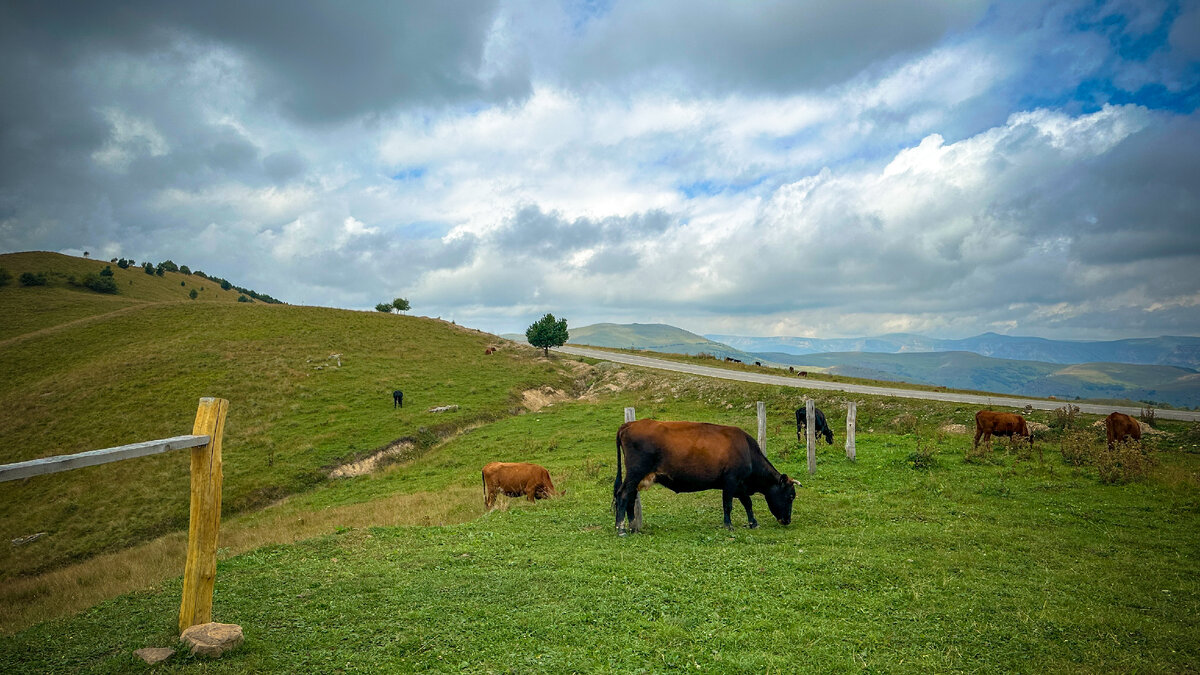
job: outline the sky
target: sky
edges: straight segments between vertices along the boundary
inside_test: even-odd
[[[547,311],[576,327],[599,322],[668,323],[694,332],[762,336],[852,337],[904,331],[954,339],[986,332],[1093,340],[1200,333],[1200,0],[1023,1],[835,0],[790,1],[624,0],[377,2],[0,2],[0,251],[48,250],[103,259],[170,260],[293,303],[367,310],[401,296],[413,312],[493,332],[520,332]]]

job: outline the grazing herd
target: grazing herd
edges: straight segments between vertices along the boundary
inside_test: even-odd
[[[657,483],[677,493],[721,490],[724,527],[732,529],[731,510],[735,498],[744,506],[749,528],[758,527],[750,497],[762,493],[772,514],[782,526],[790,524],[798,482],[775,469],[754,439],[739,427],[696,422],[643,419],[623,424],[616,434],[617,464],[612,503],[616,529],[620,535],[642,530],[640,491]],[[533,463],[491,462],[481,469],[485,508],[492,509],[498,495],[527,498],[530,502],[566,494],[556,489],[546,468]],[[993,435],[1025,440],[1033,447],[1033,435],[1023,415],[981,409],[975,414],[976,426],[973,447],[989,442]],[[1143,435],[1138,421],[1125,413],[1114,412],[1104,419],[1108,448],[1127,440],[1139,441]],[[821,409],[814,408],[814,432],[832,446],[834,436]],[[805,406],[795,410],[798,440],[802,442],[809,422]],[[403,392],[393,391],[393,407],[403,406]]]

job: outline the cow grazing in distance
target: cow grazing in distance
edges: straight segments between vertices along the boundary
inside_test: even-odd
[[[1140,441],[1142,436],[1141,428],[1139,422],[1129,415],[1118,412],[1114,412],[1105,418],[1105,424],[1107,439],[1107,446],[1109,450],[1113,449],[1115,444],[1122,442],[1128,438],[1133,440]]]
[[[540,465],[528,463],[491,462],[483,467],[482,471],[485,505],[488,509],[494,505],[497,494],[501,493],[511,497],[527,496],[529,501],[565,494],[556,491],[551,481],[548,471]]]
[[[772,514],[783,525],[790,524],[796,482],[778,471],[767,459],[754,439],[739,427],[693,422],[644,419],[623,424],[616,433],[617,471],[614,483],[613,507],[617,532],[624,536],[623,522],[627,520],[633,533],[641,530],[639,491],[657,483],[677,493],[718,489],[722,491],[724,526],[732,530],[731,516],[732,500],[736,497],[746,510],[749,527],[754,528],[758,524],[752,511],[751,494],[762,493]],[[627,471],[622,478],[622,459]]]
[[[491,347],[487,347],[489,348],[486,348],[484,354],[486,355],[490,355],[494,353],[495,352],[495,348]]]
[[[982,410],[976,413],[976,430],[973,447],[978,447],[981,435],[985,443],[990,441],[992,435],[1027,438],[1032,449],[1033,445],[1033,438],[1024,417],[1018,414]]]
[[[807,377],[808,373],[807,371],[799,371],[798,376],[801,377]]]
[[[401,390],[393,390],[393,398],[394,408],[403,406],[403,394]]]
[[[827,423],[823,412],[818,408],[814,407],[815,425],[814,430],[817,437],[823,436],[828,444],[833,445],[833,433]],[[804,432],[807,426],[807,418],[806,407],[800,407],[795,412],[797,428],[797,437],[799,442],[804,442]]]

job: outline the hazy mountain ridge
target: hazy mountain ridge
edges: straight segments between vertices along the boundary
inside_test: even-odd
[[[717,335],[701,336],[666,324],[598,324],[570,329],[570,344],[639,349],[668,353],[709,353],[723,359],[728,356],[750,363],[757,361],[819,369],[846,376],[1038,397],[1126,399],[1190,407],[1200,406],[1200,373],[1187,365],[1124,363],[1111,359],[1064,363],[1040,358],[1013,358],[994,355],[1008,353],[1029,353],[1065,357],[1069,347],[1078,347],[1076,359],[1088,355],[1116,355],[1188,362],[1200,361],[1200,338],[1170,337],[1099,342],[1076,342],[1003,336],[991,333],[961,340],[940,340],[912,334],[894,334],[875,337],[824,340],[813,338],[755,338]],[[798,351],[841,346],[841,351],[794,353]],[[781,349],[747,349],[756,345],[782,345],[793,351]],[[952,345],[973,347],[950,350],[944,348]]]
[[[924,352],[968,352],[996,358],[1035,361],[1058,364],[1072,364],[1096,362],[1175,366],[1193,369],[1200,368],[1200,337],[1170,336],[1103,341],[1073,341],[1003,335],[987,333],[964,339],[941,339],[912,334],[899,333],[872,337],[833,339],[793,337],[753,337],[713,334],[704,337],[752,353],[777,352],[796,355],[843,352],[917,353]]]

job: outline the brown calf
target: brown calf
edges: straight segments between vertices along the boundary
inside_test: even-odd
[[[1027,437],[1032,449],[1033,445],[1032,435],[1028,428],[1025,418],[1018,414],[998,412],[983,410],[976,413],[976,431],[973,447],[977,447],[981,437],[985,443],[990,441],[992,435],[1015,437]]]
[[[1127,438],[1140,441],[1142,434],[1139,422],[1131,416],[1118,412],[1114,412],[1105,418],[1105,424],[1107,439],[1107,447],[1111,451],[1116,443],[1122,442]]]
[[[495,502],[496,494],[501,493],[511,497],[527,496],[529,501],[559,495],[552,483],[548,471],[540,465],[525,463],[492,462],[483,467],[482,474],[486,507],[491,508]]]

